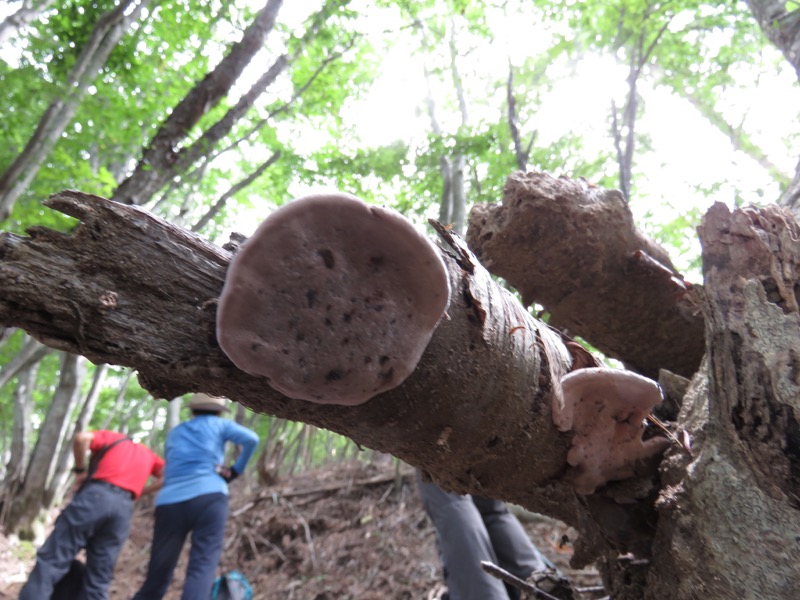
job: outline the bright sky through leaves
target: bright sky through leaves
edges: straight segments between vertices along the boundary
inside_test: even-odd
[[[650,151],[637,147],[634,169],[634,193],[630,205],[640,225],[646,229],[692,211],[702,214],[713,201],[737,204],[773,202],[780,196],[779,187],[765,170],[746,154],[734,150],[730,139],[708,122],[690,103],[664,87],[654,89],[645,78],[639,88],[645,108],[636,128],[650,139]],[[370,2],[356,0],[350,5],[359,15],[357,29],[372,44],[380,60],[377,77],[343,105],[344,129],[353,132],[335,142],[352,148],[381,146],[400,140],[414,150],[423,147],[430,133],[430,120],[427,111],[424,60],[433,60],[422,51],[418,34],[407,26],[409,19],[395,7],[379,8]],[[553,87],[530,117],[519,123],[525,137],[536,131],[536,146],[546,147],[571,134],[582,138],[585,161],[613,151],[609,117],[612,99],[620,105],[625,99],[627,68],[611,55],[585,52],[575,65],[562,56],[547,71]],[[482,36],[460,31],[458,65],[465,89],[472,124],[502,121],[505,104],[504,80],[510,63],[516,66],[547,51],[555,33],[550,25],[487,7],[485,24],[491,35]],[[761,73],[744,65],[729,74],[740,84],[731,86],[715,109],[734,124],[741,124],[784,174],[791,177],[800,148],[800,125],[797,118],[800,95],[794,76],[787,67]],[[315,121],[289,121],[277,125],[278,136],[301,154],[309,154],[334,141],[333,133]],[[439,120],[446,134],[456,135],[461,118],[453,99],[452,87],[445,74],[432,82]],[[247,235],[275,205],[273,201],[250,196],[254,207],[239,206],[235,226]],[[278,20],[295,31],[321,3],[285,2]],[[255,60],[237,87],[240,94],[262,72],[270,57]],[[295,195],[319,189],[319,185],[294,181],[288,189]],[[231,163],[229,181],[220,178],[219,189],[225,189],[243,174]],[[14,65],[15,48],[6,44],[0,55]],[[392,188],[383,186],[378,194],[386,204],[392,204]],[[18,7],[19,3],[0,3],[0,19]],[[292,90],[283,84],[270,96],[288,99]],[[566,170],[551,174],[593,178],[597,175]],[[765,52],[775,66],[785,64],[771,47]],[[212,65],[228,50],[220,43],[217,56],[211,55]],[[267,156],[270,148],[253,148],[250,154]],[[613,180],[616,166],[609,163],[604,174]],[[684,26],[679,16],[670,24],[674,30]],[[251,1],[252,9],[260,9],[264,2]],[[407,170],[407,183],[417,175]]]

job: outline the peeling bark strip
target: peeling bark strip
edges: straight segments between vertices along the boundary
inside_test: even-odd
[[[656,380],[660,368],[689,378],[697,370],[704,352],[703,321],[691,288],[675,270],[666,252],[636,229],[629,209],[619,192],[564,178],[556,179],[545,174],[516,172],[507,179],[502,204],[475,206],[471,212],[467,234],[468,243],[488,271],[504,278],[522,293],[524,304],[539,303],[551,314],[550,324],[585,339],[608,356],[621,360],[629,368]]]
[[[488,493],[537,509],[556,506],[557,517],[574,523],[578,510],[572,491],[560,483],[549,486],[546,499],[536,486],[559,478],[564,469],[571,435],[556,431],[550,410],[551,370],[564,371],[566,365],[548,364],[547,355],[557,362],[570,360],[557,335],[535,320],[470,256],[474,272],[468,274],[449,251],[441,251],[452,293],[445,316],[412,374],[402,384],[357,407],[330,406],[289,399],[270,388],[265,379],[247,375],[232,364],[217,345],[215,331],[216,306],[231,254],[138,208],[75,192],[54,194],[45,204],[81,220],[70,235],[32,227],[29,239],[10,234],[0,235],[0,323],[23,328],[47,345],[84,355],[95,362],[121,364],[137,369],[142,385],[157,397],[172,398],[194,390],[227,396],[257,411],[328,428],[369,447],[388,452],[430,472],[445,488]],[[457,255],[463,263],[465,248]]]

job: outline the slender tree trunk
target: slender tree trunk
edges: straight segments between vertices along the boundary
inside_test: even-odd
[[[49,8],[53,4],[53,0],[23,0],[19,9],[0,22],[0,46],[4,45],[10,37],[29,24],[38,18],[40,14]]]
[[[70,478],[70,470],[73,464],[72,447],[71,441],[77,431],[83,431],[91,418],[98,397],[100,393],[100,387],[96,377],[92,383],[92,387],[84,400],[80,403],[81,393],[81,384],[86,376],[86,362],[81,356],[75,367],[76,372],[75,377],[76,383],[74,409],[80,408],[76,422],[67,421],[68,426],[64,440],[58,451],[58,455],[53,472],[53,476],[48,484],[45,494],[45,506],[51,506],[61,503],[67,488]],[[99,369],[101,373],[101,380],[103,369]]]
[[[75,432],[86,431],[96,408],[100,393],[103,388],[103,385],[108,368],[108,364],[100,364],[95,367],[91,387],[83,404],[79,415],[75,425]]]
[[[25,335],[21,350],[0,370],[0,387],[2,387],[21,372],[29,368],[43,359],[43,358],[53,350],[38,342],[35,338]]]
[[[167,431],[169,432],[181,423],[181,412],[183,405],[180,399],[176,399],[168,404],[167,415]]]
[[[507,119],[514,149],[514,153],[518,170],[523,171],[527,170],[528,159],[535,135],[532,136],[527,148],[523,148],[519,126],[519,121],[516,106],[516,99],[514,93],[514,74],[512,65],[509,60],[509,74],[507,80],[506,92],[507,102]]]
[[[463,154],[457,154],[452,157],[451,184],[452,211],[451,218],[452,230],[460,235],[464,233],[466,218],[466,208],[467,202],[464,177],[465,161]]]
[[[120,0],[119,4],[111,11],[101,16],[63,87],[64,93],[55,95],[25,148],[0,177],[0,222],[8,218],[16,201],[34,178],[40,166],[68,125],[78,108],[86,90],[95,79],[114,48],[133,22],[138,20],[143,8],[149,4],[151,0]]]
[[[12,501],[24,481],[24,475],[27,468],[28,454],[28,447],[31,434],[31,418],[33,411],[33,390],[35,386],[37,368],[37,364],[32,364],[20,371],[13,396],[13,428],[8,461],[5,466],[2,490],[2,510],[0,514],[0,525],[5,529],[7,524],[6,518],[11,507]]]
[[[31,535],[33,522],[43,509],[48,508],[53,495],[50,486],[57,477],[58,458],[63,445],[69,443],[68,434],[71,430],[71,416],[76,406],[80,391],[84,358],[73,354],[65,354],[62,360],[60,380],[44,422],[38,433],[38,437],[27,468],[23,485],[13,499],[7,522],[8,531],[17,532],[23,537]]]
[[[89,391],[81,406],[79,414],[75,423],[69,430],[66,439],[71,440],[75,433],[86,430],[93,414],[98,400],[102,384],[109,365],[103,364],[95,367],[92,383]],[[73,460],[71,443],[65,443],[61,447],[55,471],[56,475],[48,488],[46,499],[46,505],[59,504],[63,498],[69,482],[69,471]]]
[[[782,53],[791,66],[795,69],[798,79],[800,79],[800,11],[794,3],[780,0],[748,0],[747,4],[765,35]]]
[[[464,234],[466,219],[466,210],[467,202],[464,171],[466,167],[466,161],[462,151],[458,148],[451,158],[451,218],[452,230],[460,235]],[[461,126],[458,132],[465,132],[469,124],[469,116],[466,97],[463,87],[463,82],[457,65],[458,53],[458,46],[456,38],[455,24],[451,22],[449,43],[450,59],[450,71],[454,88],[456,92],[461,120]]]
[[[272,30],[283,0],[267,0],[266,4],[256,16],[253,22],[245,31],[240,41],[236,43],[218,65],[181,100],[160,127],[131,176],[116,189],[112,199],[129,204],[141,204],[146,202],[163,187],[176,171],[176,164],[183,160],[178,149],[185,141],[191,130],[208,111],[219,103],[229,92],[245,68],[262,47],[268,35]],[[203,153],[209,153],[213,147],[206,147],[204,142]]]
[[[113,406],[103,423],[100,425],[99,429],[108,429],[115,420],[119,420],[124,406],[124,402],[127,390],[130,380],[134,374],[133,370],[128,370],[120,382]]]

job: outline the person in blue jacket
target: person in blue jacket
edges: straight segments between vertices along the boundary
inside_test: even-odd
[[[172,429],[167,436],[165,456],[166,462],[163,485],[156,499],[154,530],[147,576],[133,600],[152,600],[164,598],[187,535],[191,532],[191,546],[181,600],[194,600],[209,598],[222,551],[228,510],[228,483],[243,472],[259,441],[256,433],[220,415],[226,408],[227,399],[196,393],[191,398],[188,406],[193,418]],[[229,467],[223,465],[226,441],[241,446],[241,452],[237,460]]]

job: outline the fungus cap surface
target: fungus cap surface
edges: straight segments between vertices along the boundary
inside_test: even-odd
[[[561,379],[564,406],[560,421],[575,433],[566,460],[573,468],[567,478],[580,494],[590,494],[608,481],[623,479],[634,476],[636,464],[663,451],[670,444],[666,438],[656,437],[643,441],[644,419],[661,400],[661,392],[656,382],[628,371],[598,367],[581,369],[569,373]]]
[[[243,245],[229,267],[217,312],[217,338],[222,349],[236,366],[249,374],[266,377],[270,386],[289,397],[324,403],[356,405],[403,382],[414,370],[449,302],[449,278],[438,249],[397,212],[367,204],[353,196],[339,193],[311,195],[293,200],[270,215]]]

